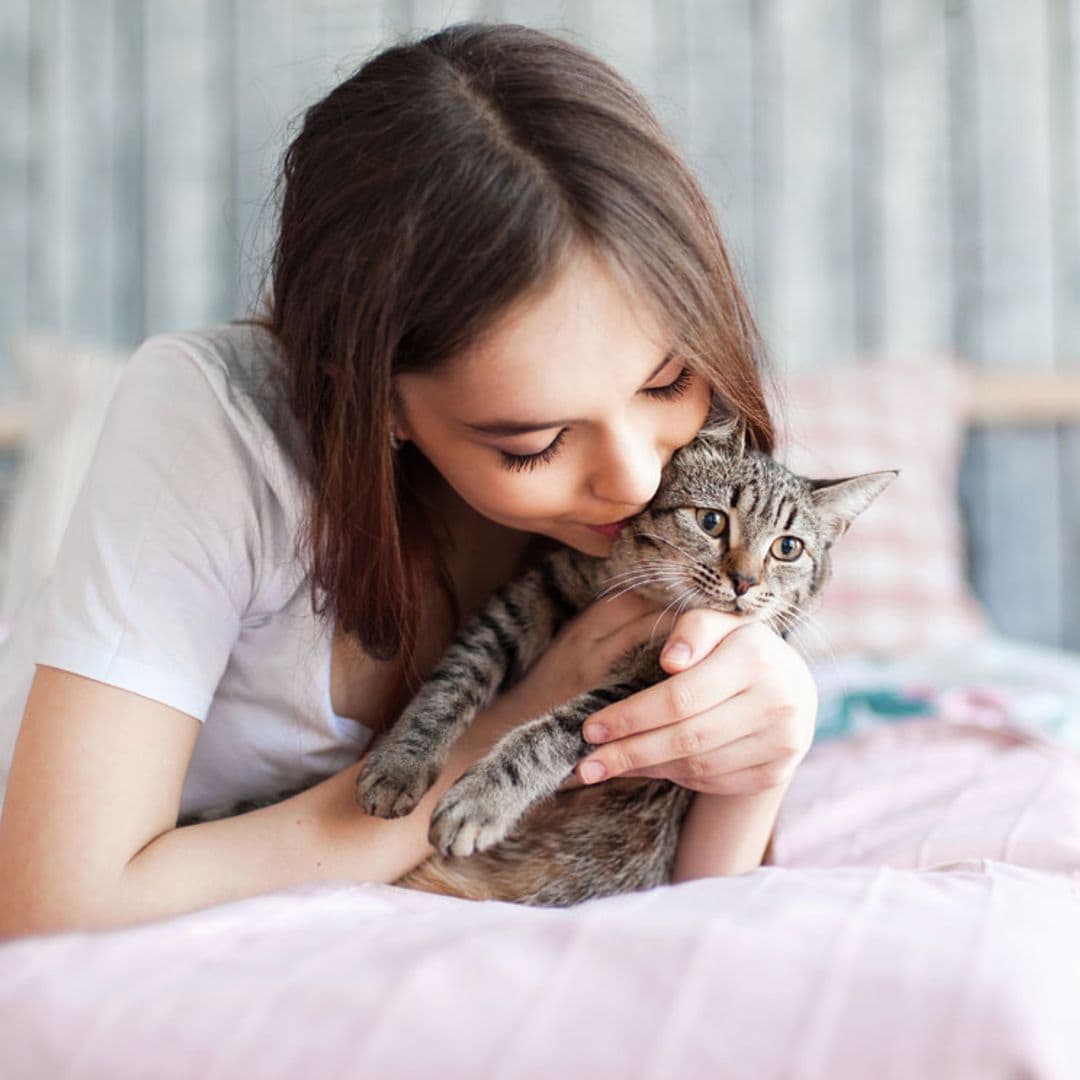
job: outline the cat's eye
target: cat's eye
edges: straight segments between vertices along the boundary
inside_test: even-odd
[[[794,561],[802,554],[804,547],[802,541],[793,536],[781,536],[772,543],[770,551],[774,558],[783,561]]]
[[[727,516],[722,512],[714,509],[700,508],[696,512],[696,519],[699,526],[711,537],[719,536],[727,525]]]

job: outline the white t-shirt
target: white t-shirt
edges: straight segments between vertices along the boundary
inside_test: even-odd
[[[137,349],[121,376],[49,581],[16,623],[3,667],[27,691],[35,662],[60,668],[169,704],[203,722],[182,791],[181,814],[317,781],[355,762],[372,735],[369,727],[334,714],[330,698],[331,624],[313,612],[308,581],[294,551],[308,491],[299,431],[284,402],[278,353],[269,332],[250,326],[227,326],[199,332],[156,336]]]

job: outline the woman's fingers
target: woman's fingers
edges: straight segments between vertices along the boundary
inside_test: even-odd
[[[789,784],[797,768],[797,761],[786,765],[775,761],[765,761],[757,765],[733,772],[711,777],[706,781],[679,780],[677,776],[669,777],[682,786],[705,794],[726,795],[743,795],[756,794],[772,788],[782,787]]]
[[[587,741],[600,743],[621,739],[633,734],[664,727],[700,714],[732,698],[748,688],[755,673],[748,664],[736,663],[724,648],[725,642],[696,665],[600,710],[586,721],[583,732]],[[733,738],[746,732],[735,732]]]
[[[663,764],[631,770],[618,775],[625,777],[638,777],[670,780],[693,790],[717,794],[730,794],[758,791],[787,782],[794,773],[800,759],[798,754],[792,753],[780,758],[770,749],[768,740],[760,732],[736,742],[745,744],[738,752],[730,752],[728,747],[706,753],[696,758],[669,761]]]
[[[603,766],[606,778],[638,772],[645,775],[673,777],[676,766],[683,775],[707,775],[709,771],[727,771],[757,764],[768,756],[763,750],[765,740],[756,723],[759,719],[752,705],[746,705],[737,698],[725,705],[722,716],[703,715],[619,738],[598,746],[581,764],[600,762]],[[649,768],[658,771],[646,773]]]
[[[744,630],[755,625],[744,616],[703,608],[695,608],[681,614],[675,622],[660,660],[666,671],[674,673],[684,670],[719,647],[735,630]],[[756,631],[768,629],[758,624]]]

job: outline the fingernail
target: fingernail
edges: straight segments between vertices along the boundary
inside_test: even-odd
[[[602,724],[598,722],[593,722],[586,725],[583,734],[587,741],[594,743],[602,742],[608,735],[608,729]]]
[[[664,653],[664,658],[671,662],[683,664],[689,661],[691,654],[691,649],[685,642],[679,641],[667,648]]]
[[[587,783],[595,782],[603,778],[606,772],[605,768],[601,762],[597,761],[591,761],[582,765],[581,770],[582,779]]]

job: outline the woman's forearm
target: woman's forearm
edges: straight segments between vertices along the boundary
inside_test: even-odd
[[[308,790],[279,803],[238,816],[178,828],[158,836],[131,859],[123,873],[113,902],[95,919],[95,926],[124,925],[171,916],[305,882],[321,880],[393,882],[433,853],[426,839],[431,815],[442,793],[501,736],[509,721],[497,701],[453,747],[443,773],[413,812],[403,818],[387,820],[366,815],[354,801],[355,782],[362,760]]]
[[[673,883],[701,878],[745,873],[760,866],[768,846],[779,809],[788,788],[787,784],[750,795],[719,795],[696,793],[682,825],[672,878]]]

